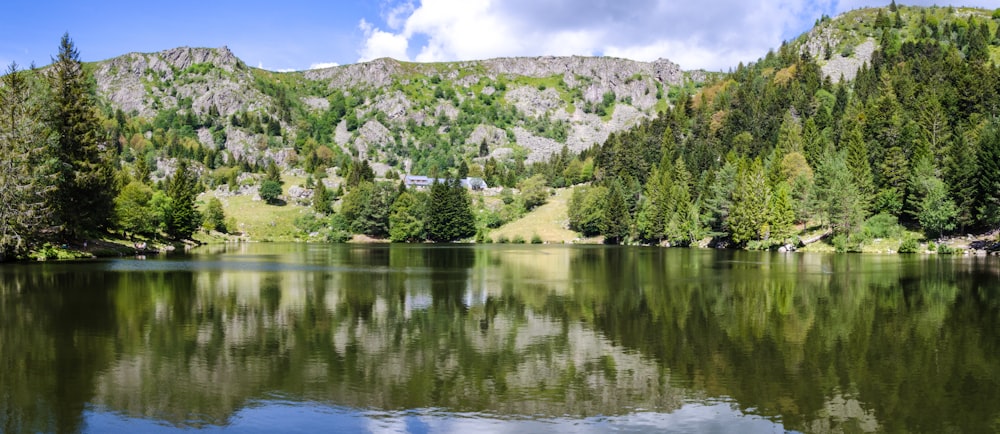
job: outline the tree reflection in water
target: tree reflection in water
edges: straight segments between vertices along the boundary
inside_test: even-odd
[[[184,427],[246,424],[255,408],[273,410],[275,397],[293,408],[316,404],[359,424],[398,420],[397,412],[420,415],[422,423],[443,423],[440,415],[479,415],[483,423],[519,423],[529,430],[535,419],[637,428],[649,416],[663,427],[718,404],[735,408],[728,426],[769,419],[788,429],[812,432],[931,431],[990,432],[1000,428],[1000,288],[997,263],[988,258],[775,254],[746,252],[592,246],[373,246],[243,245],[228,251],[157,260],[5,265],[0,274],[0,431],[81,431],[89,408],[96,422],[109,410],[137,423],[143,418]]]

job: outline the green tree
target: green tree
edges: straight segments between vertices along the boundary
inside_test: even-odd
[[[852,174],[846,163],[846,156],[844,151],[828,153],[821,161],[821,165],[817,168],[816,187],[820,208],[830,227],[835,233],[849,234],[859,229],[866,216],[863,200],[860,193],[852,180]]]
[[[345,179],[345,183],[349,189],[352,188],[365,181],[370,182],[374,182],[374,172],[367,160],[352,160],[349,166]]]
[[[980,134],[979,145],[979,156],[978,161],[979,165],[978,176],[979,220],[981,224],[992,226],[1000,225],[1000,120],[993,118]]]
[[[217,197],[212,197],[206,205],[204,213],[204,227],[209,230],[212,230],[223,233],[227,233],[228,229],[226,225],[226,218],[222,203]]]
[[[38,92],[33,92],[31,78],[27,73],[19,71],[16,64],[12,63],[0,82],[0,261],[25,254],[32,244],[43,238],[52,221],[51,208],[47,200],[50,182],[49,175],[51,171],[46,160],[54,138],[43,122],[43,103]]]
[[[518,186],[521,192],[521,196],[526,210],[530,210],[538,206],[545,204],[552,192],[547,185],[545,176],[541,174],[536,174],[520,182]]]
[[[318,213],[325,215],[330,214],[332,211],[331,201],[332,202],[331,192],[326,187],[322,179],[321,179],[316,182],[315,188],[313,190],[313,210]]]
[[[671,180],[669,197],[671,201],[669,212],[666,222],[665,235],[671,242],[683,244],[692,241],[692,232],[697,230],[691,226],[698,221],[692,218],[691,176],[682,157],[678,157],[672,166]]]
[[[345,196],[341,208],[341,212],[347,221],[352,232],[363,234],[373,237],[382,238],[389,236],[389,219],[390,209],[397,192],[394,185],[387,182],[373,183],[369,181],[362,181]]]
[[[923,191],[922,200],[919,205],[917,217],[920,224],[930,237],[934,235],[941,236],[946,231],[954,230],[955,224],[954,219],[958,211],[954,203],[948,196],[948,191],[943,181],[932,176],[921,181],[921,187]]]
[[[629,208],[627,200],[625,196],[625,189],[617,178],[613,178],[610,182],[604,202],[605,206],[601,223],[601,234],[604,236],[606,244],[620,244],[626,240],[630,233],[631,217],[629,213]]]
[[[730,232],[729,219],[733,205],[733,196],[737,186],[737,182],[739,159],[734,152],[727,155],[724,165],[715,173],[715,178],[709,189],[708,204],[708,210],[711,214],[711,221],[715,230],[722,233],[726,233]]]
[[[138,181],[133,181],[122,188],[115,200],[115,211],[117,218],[117,227],[127,234],[137,234],[150,235],[155,233],[158,229],[154,224],[153,211],[150,205],[153,195],[153,189]]]
[[[852,182],[863,197],[873,197],[875,190],[874,181],[869,156],[868,148],[863,136],[862,130],[860,124],[854,123],[852,128],[847,131],[843,139],[846,141],[847,159],[847,166],[851,173]]]
[[[81,64],[78,53],[67,33],[61,39],[59,54],[48,71],[52,95],[51,125],[57,137],[54,154],[58,164],[53,203],[56,219],[62,225],[65,236],[76,237],[87,232],[107,227],[114,209],[113,200],[116,195],[113,172],[109,157],[100,149],[99,124],[90,78]]]
[[[568,215],[570,228],[588,237],[601,234],[601,224],[605,208],[604,204],[607,196],[607,187],[601,186],[579,186],[574,188],[568,206]]]
[[[422,193],[405,191],[399,195],[393,203],[390,210],[389,221],[389,236],[391,241],[396,242],[419,242],[424,240],[425,236],[424,224],[425,208],[425,200]]]
[[[425,223],[428,239],[435,242],[449,242],[473,236],[476,232],[474,215],[472,214],[470,201],[464,188],[459,183],[457,179],[450,179],[445,182],[435,182],[431,187],[430,195]]]
[[[736,186],[733,196],[733,206],[729,219],[729,224],[733,241],[742,244],[755,240],[765,239],[769,231],[768,222],[769,224],[768,204],[770,200],[770,190],[767,185],[766,176],[760,159],[756,158],[747,164],[741,165],[738,175]]]
[[[270,181],[274,181],[280,185],[284,183],[281,178],[281,173],[280,169],[274,161],[269,161],[268,165],[267,165],[264,179]]]
[[[660,165],[654,166],[647,180],[644,192],[636,220],[637,231],[640,238],[649,241],[660,241],[665,237],[668,220],[673,211],[671,198],[672,188],[672,179],[669,164],[662,161]],[[665,163],[668,167],[662,167]]]
[[[780,182],[774,189],[772,195],[772,199],[769,204],[770,228],[770,238],[777,243],[786,243],[793,241],[796,231],[794,226],[795,220],[795,210],[792,202],[791,189],[786,182]]]
[[[269,179],[263,179],[259,188],[259,194],[262,200],[269,204],[276,204],[282,193],[282,187],[279,182]]]
[[[977,197],[978,185],[978,156],[976,142],[965,138],[964,134],[956,134],[956,137],[949,149],[945,158],[944,171],[944,180],[950,188],[950,195],[955,201],[957,208],[956,223],[961,231],[966,227],[974,225],[979,198]]]
[[[166,192],[170,200],[170,211],[166,221],[166,233],[172,238],[177,240],[190,238],[201,224],[201,217],[194,205],[197,194],[194,174],[189,171],[186,160],[180,159],[174,175],[166,181]]]

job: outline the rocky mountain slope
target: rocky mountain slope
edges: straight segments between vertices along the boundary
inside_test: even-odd
[[[388,59],[302,72],[277,73],[249,67],[225,47],[212,49],[182,47],[155,53],[131,53],[93,65],[98,94],[113,109],[135,117],[152,119],[167,113],[199,119],[192,130],[201,144],[229,158],[285,163],[321,148],[372,160],[378,170],[425,170],[461,160],[484,159],[539,161],[566,146],[574,152],[604,142],[610,133],[629,128],[667,108],[682,89],[691,92],[706,78],[704,73],[684,72],[671,61],[640,62],[609,57],[561,57],[507,58],[449,63],[415,64]],[[303,149],[305,138],[314,139]]]

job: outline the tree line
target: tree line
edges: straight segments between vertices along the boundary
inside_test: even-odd
[[[989,55],[1000,45],[998,20],[974,14],[963,17],[949,9],[946,21],[936,18],[937,9],[898,7],[892,15],[878,9],[872,33],[879,47],[853,80],[825,78],[816,59],[799,45],[787,43],[754,64],[743,65],[695,95],[682,94],[667,113],[633,130],[612,135],[596,152],[596,180],[588,187],[575,189],[569,212],[570,226],[588,235],[604,235],[609,242],[632,241],[689,245],[710,237],[744,247],[765,248],[797,241],[797,234],[806,229],[828,230],[838,250],[858,249],[869,240],[897,234],[905,227],[921,231],[928,237],[995,229],[1000,223],[1000,71]]]
[[[46,243],[70,243],[114,229],[152,234],[163,232],[173,238],[186,238],[202,223],[193,201],[197,191],[196,175],[188,171],[186,161],[181,161],[171,177],[159,186],[152,186],[144,159],[137,164],[135,173],[127,173],[120,168],[121,150],[117,123],[109,121],[99,107],[91,75],[69,36],[61,37],[58,55],[44,71],[33,67],[22,71],[15,62],[9,66],[0,86],[0,151],[4,168],[0,172],[0,259],[18,258]]]

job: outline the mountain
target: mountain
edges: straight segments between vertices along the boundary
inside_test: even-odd
[[[269,159],[285,165],[319,151],[320,157],[331,154],[368,158],[380,174],[388,170],[427,172],[456,166],[458,161],[491,157],[504,161],[538,162],[565,147],[576,153],[603,142],[611,133],[628,129],[666,109],[680,91],[692,92],[710,75],[701,71],[685,72],[670,61],[641,62],[607,57],[561,57],[501,58],[477,61],[419,64],[387,59],[310,71],[278,73],[250,67],[225,47],[212,49],[182,47],[155,53],[131,53],[92,65],[99,95],[110,110],[119,110],[128,116],[150,119],[179,117],[192,120],[190,129],[178,133],[220,153],[222,159],[247,159],[263,165]],[[479,154],[483,142],[488,153]]]

